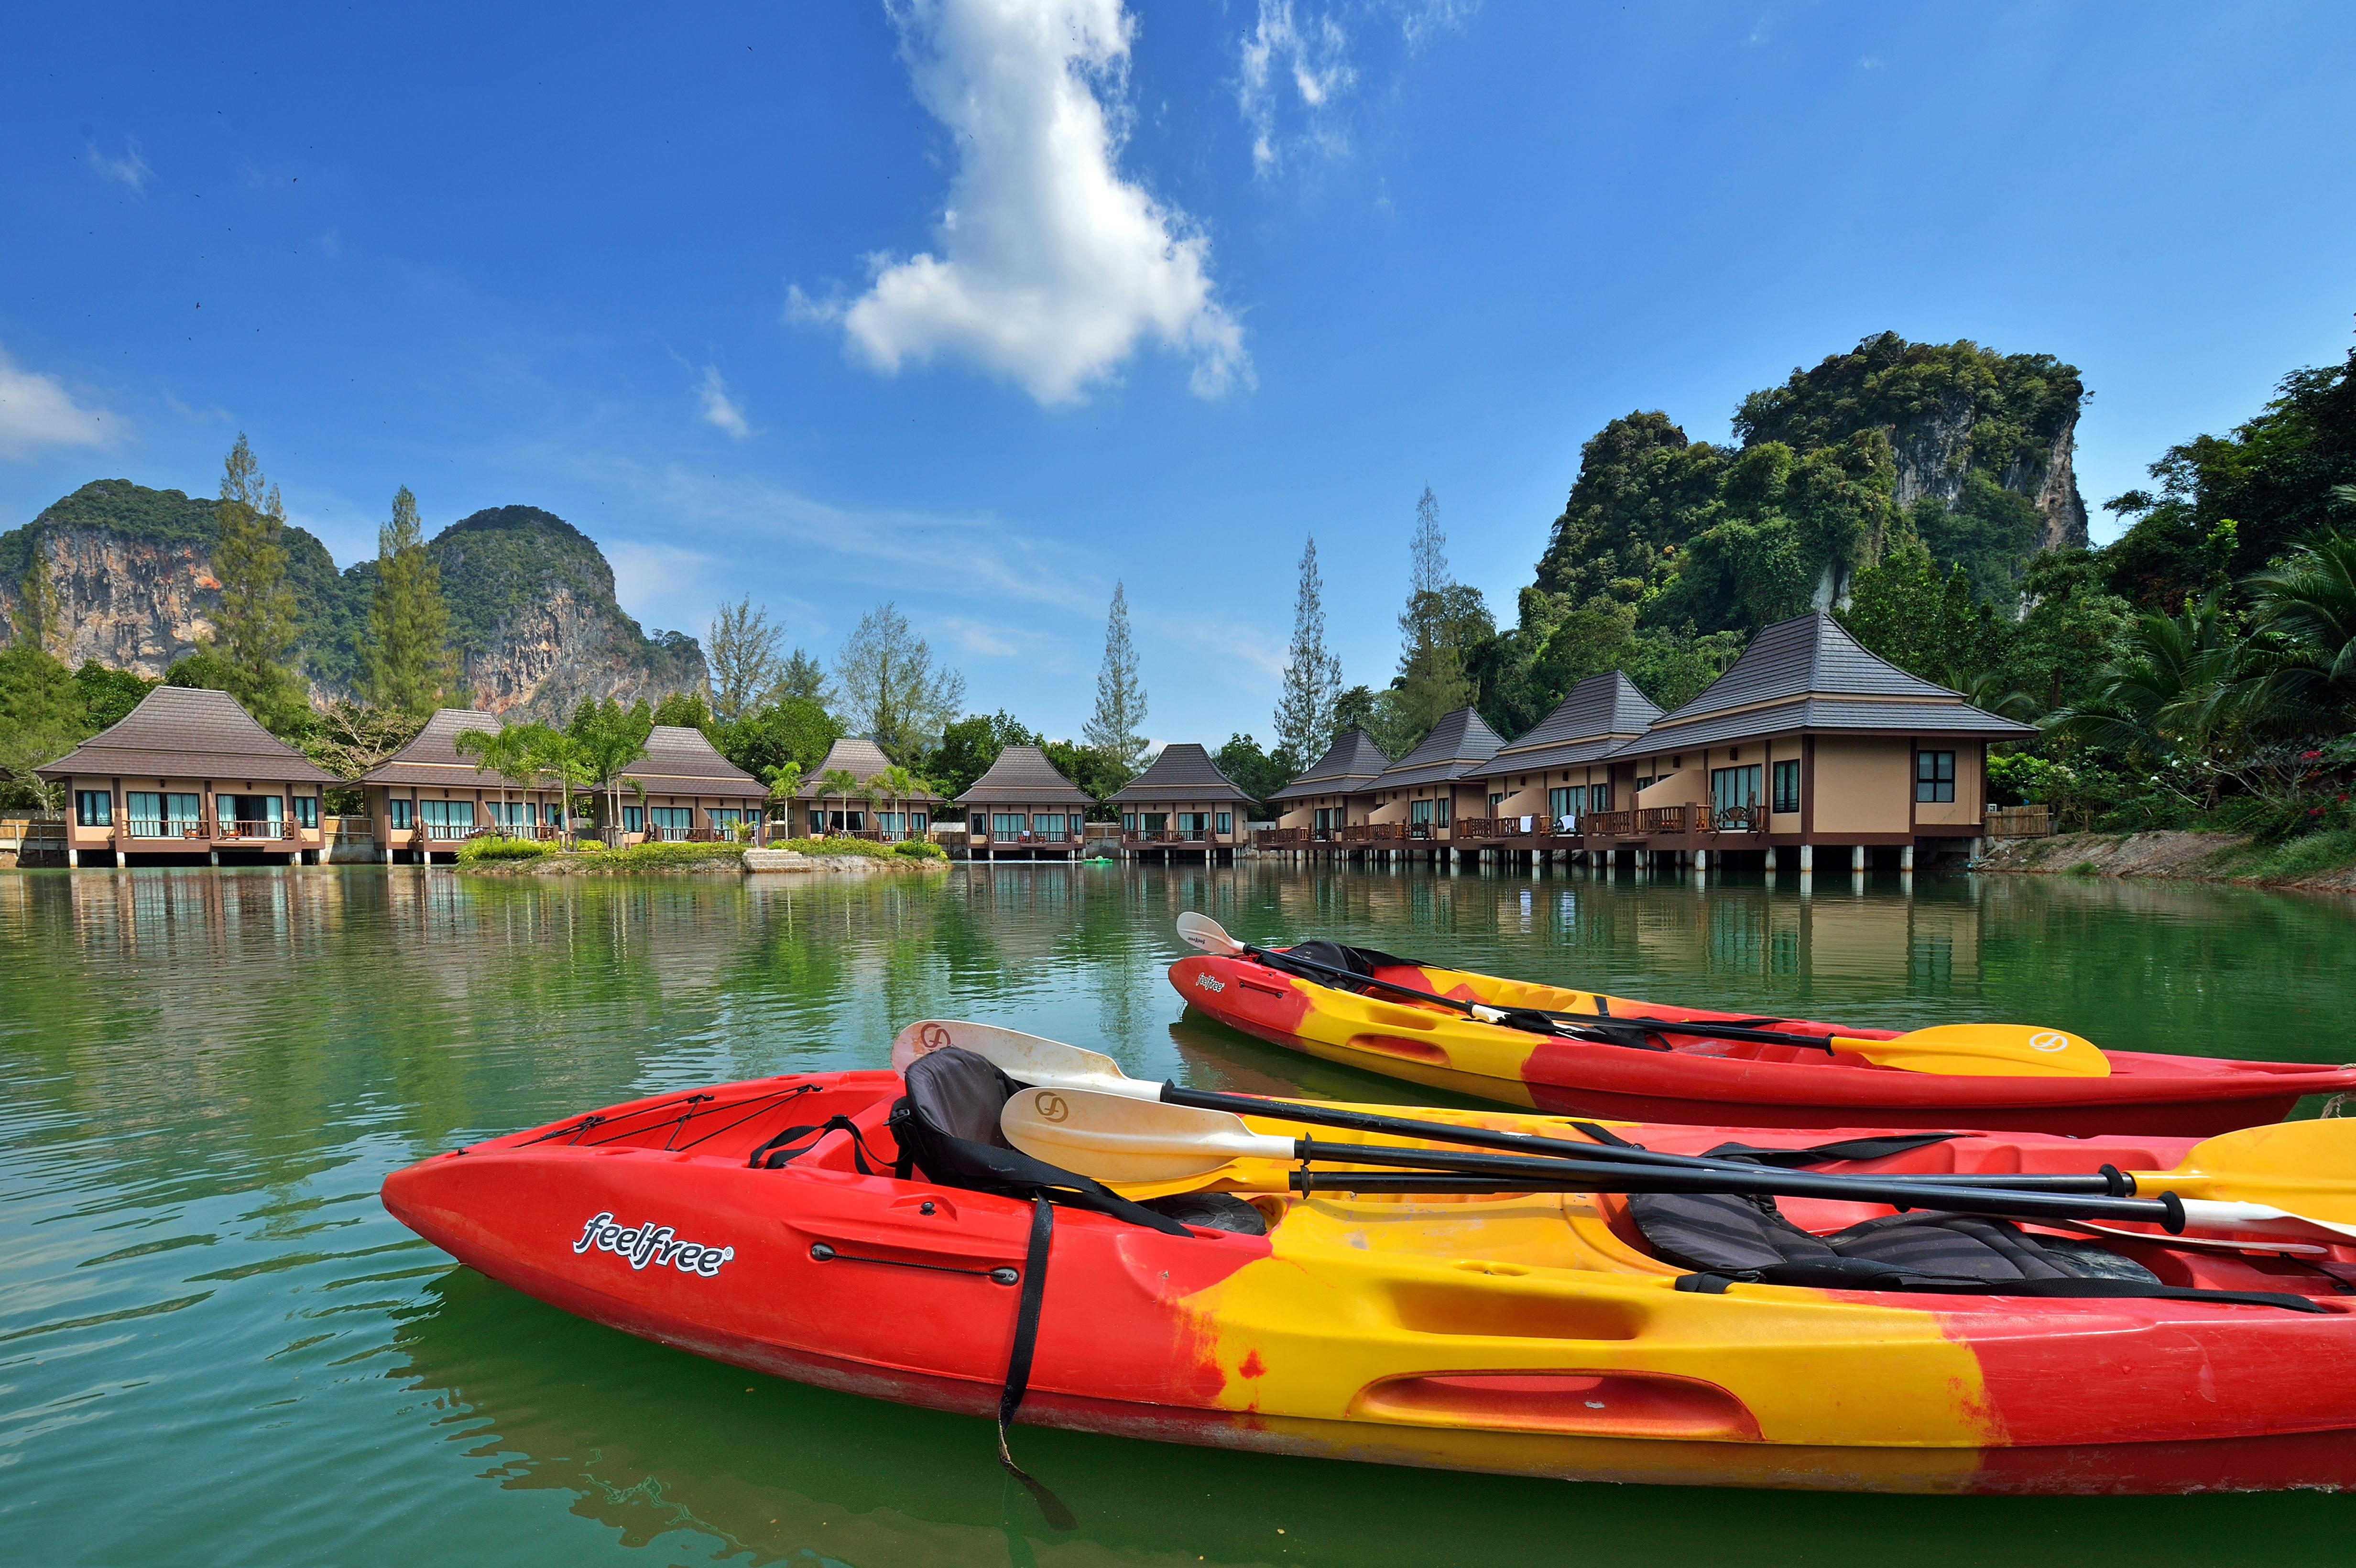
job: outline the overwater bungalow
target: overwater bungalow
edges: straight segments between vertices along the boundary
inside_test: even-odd
[[[806,773],[795,795],[794,812],[811,837],[830,833],[893,841],[910,837],[926,838],[945,799],[925,788],[893,795],[873,783],[894,764],[877,743],[865,738],[845,737],[835,741],[819,765]],[[839,771],[851,775],[864,793],[843,796],[828,795],[819,788],[823,775]]]
[[[318,863],[324,857],[323,792],[337,781],[296,751],[273,736],[228,693],[166,686],[155,688],[123,720],[59,759],[35,771],[66,791],[68,866],[124,865],[203,856],[209,864],[264,861]]]
[[[1510,832],[1574,833],[1581,817],[1611,811],[1616,799],[1612,758],[1623,747],[1646,733],[1664,714],[1623,673],[1615,671],[1584,678],[1536,728],[1500,749],[1484,767],[1470,776],[1479,781],[1487,800],[1479,819],[1460,823],[1460,837],[1480,838]]]
[[[475,709],[436,709],[412,741],[362,776],[360,782],[380,858],[386,862],[429,863],[436,853],[452,858],[465,839],[496,828],[514,837],[557,837],[562,830],[561,795],[545,777],[520,783],[478,768],[478,759],[458,753],[455,738],[467,730],[497,734],[503,725],[498,716]],[[573,791],[577,811],[587,807],[582,793]]]
[[[1322,759],[1274,795],[1269,803],[1280,811],[1278,825],[1261,835],[1263,848],[1288,848],[1340,843],[1344,827],[1365,825],[1370,818],[1373,785],[1392,763],[1365,730],[1353,727],[1337,736]]]
[[[765,841],[763,827],[768,787],[720,754],[701,731],[691,727],[657,725],[650,734],[646,756],[624,770],[621,838],[626,842],[723,841],[749,833],[755,842]],[[644,796],[627,786],[637,784]]]
[[[1373,783],[1364,840],[1393,848],[1407,844],[1453,843],[1457,820],[1467,816],[1480,816],[1485,804],[1478,774],[1497,752],[1503,741],[1470,706],[1444,715],[1422,742],[1388,768]]]
[[[1123,852],[1131,856],[1162,859],[1200,857],[1207,861],[1222,858],[1231,860],[1248,830],[1249,795],[1226,776],[1202,744],[1185,742],[1165,745],[1142,773],[1112,795],[1109,803],[1120,810]]]
[[[1096,803],[1064,776],[1038,745],[1007,746],[985,773],[955,802],[968,813],[968,855],[976,859],[1069,859],[1080,852],[1087,811]]]

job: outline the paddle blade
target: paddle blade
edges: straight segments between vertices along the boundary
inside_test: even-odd
[[[1183,941],[1203,952],[1219,956],[1235,956],[1244,952],[1243,944],[1235,941],[1216,922],[1203,914],[1192,911],[1182,912],[1176,919],[1176,929]]]
[[[1965,1076],[2062,1076],[2100,1078],[2110,1076],[2111,1063],[2094,1043],[2065,1031],[2019,1025],[1974,1023],[1936,1026],[1884,1040],[1836,1037],[1828,1042],[1836,1052],[1858,1055],[1879,1065],[1917,1072]]]
[[[1036,1088],[1012,1095],[1001,1111],[1001,1129],[1013,1147],[1055,1165],[1108,1182],[1138,1184],[1179,1180],[1207,1175],[1240,1157],[1290,1158],[1293,1140],[1253,1132],[1236,1115],[1079,1090]]]
[[[2212,1197],[2270,1204],[2327,1221],[2356,1225],[2356,1119],[2329,1118],[2285,1123],[2244,1129],[2207,1139],[2195,1147],[2176,1171],[2152,1176],[2137,1173],[2137,1190],[2172,1189],[2183,1196]]]
[[[1161,1086],[1127,1077],[1113,1058],[1068,1044],[995,1026],[959,1020],[926,1019],[906,1026],[894,1040],[892,1055],[894,1070],[904,1072],[917,1057],[954,1045],[981,1055],[1012,1078],[1028,1084],[1078,1089],[1151,1099],[1158,1097]]]

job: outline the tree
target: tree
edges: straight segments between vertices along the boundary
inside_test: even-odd
[[[816,789],[821,800],[831,798],[841,802],[841,814],[847,815],[848,804],[851,799],[863,795],[863,788],[856,775],[845,769],[838,767],[826,770],[818,780]],[[832,832],[832,821],[830,816],[828,825],[829,834]]]
[[[442,592],[439,569],[425,548],[414,496],[403,485],[394,495],[391,518],[380,531],[378,569],[369,616],[363,688],[368,700],[375,706],[425,715],[454,701],[459,687],[458,661],[451,645],[449,611]]]
[[[461,731],[453,738],[453,749],[459,756],[477,758],[477,773],[495,772],[500,776],[501,830],[509,827],[508,796],[509,785],[528,792],[540,774],[535,737],[524,732],[520,725],[490,731],[472,728]]]
[[[403,710],[384,709],[340,698],[327,704],[302,744],[303,752],[316,764],[341,780],[355,780],[384,763],[412,741],[424,725],[426,716]]]
[[[614,698],[602,700],[584,699],[566,732],[576,750],[573,753],[594,789],[604,792],[606,797],[605,827],[609,833],[619,830],[621,789],[626,784],[643,799],[646,793],[642,783],[624,776],[628,766],[646,756],[654,724],[650,705],[642,698],[626,711]]]
[[[60,804],[60,787],[40,777],[34,770],[64,755],[88,735],[80,693],[71,672],[35,640],[21,639],[0,650],[0,794],[36,809],[53,810]]]
[[[952,801],[970,788],[1010,745],[1045,745],[1044,739],[1002,709],[993,715],[970,715],[945,727],[939,744],[926,758],[927,770],[939,783],[941,795]]]
[[[19,600],[15,617],[16,639],[63,657],[59,645],[70,640],[70,633],[55,587],[45,538],[36,533],[28,541],[29,562],[20,584]]]
[[[1141,731],[1148,705],[1131,638],[1124,583],[1118,581],[1108,611],[1105,650],[1098,681],[1095,712],[1082,731],[1086,742],[1132,776],[1143,766],[1147,741]]]
[[[965,684],[962,674],[935,664],[931,649],[889,601],[865,614],[838,654],[837,671],[851,727],[863,730],[894,761],[914,761],[939,735],[963,701]]]
[[[145,678],[131,671],[112,669],[92,659],[85,661],[73,676],[83,703],[84,721],[92,734],[104,731],[125,718],[161,680]]]
[[[773,700],[781,701],[790,699],[797,699],[830,708],[834,700],[829,677],[821,664],[804,650],[798,647],[781,663],[773,689]]]
[[[786,667],[779,657],[780,630],[770,624],[766,610],[755,610],[748,596],[733,604],[723,604],[709,629],[708,649],[713,713],[723,722],[734,722],[771,700]]]
[[[1974,584],[1962,563],[1943,572],[1922,542],[1910,539],[1878,565],[1858,574],[1851,604],[1835,616],[1868,650],[1917,676],[1960,689],[1971,676],[1992,669],[1998,655],[1997,634],[1987,606],[1975,603]]]
[[[575,793],[594,790],[598,784],[594,767],[584,746],[570,733],[539,722],[508,725],[505,731],[514,736],[533,773],[554,780],[560,795],[561,835],[568,847],[573,842],[573,812],[571,803]]]
[[[1119,813],[1108,805],[1109,797],[1131,780],[1136,773],[1093,747],[1066,740],[1041,741],[1043,751],[1052,765],[1076,786],[1089,795],[1093,803],[1086,811],[1088,817],[1095,820],[1115,820]]]
[[[1463,670],[1463,645],[1489,617],[1477,592],[1452,582],[1445,555],[1446,537],[1440,528],[1437,497],[1428,485],[1417,503],[1417,521],[1409,541],[1410,583],[1407,604],[1399,618],[1402,648],[1396,687],[1400,737],[1411,749],[1444,715],[1473,701],[1474,691]]]
[[[907,768],[896,763],[874,774],[868,782],[868,787],[874,797],[892,805],[896,816],[900,802],[922,790],[922,782]]]
[[[1303,766],[1323,755],[1335,734],[1334,707],[1343,687],[1340,661],[1327,649],[1320,574],[1313,535],[1308,539],[1301,560],[1293,634],[1274,718],[1279,750]]]
[[[283,502],[278,487],[265,480],[242,432],[225,459],[217,517],[220,530],[211,565],[220,585],[221,603],[214,616],[210,646],[218,651],[224,687],[275,733],[307,726],[308,700],[301,684],[284,662],[296,636],[296,603],[288,581]]]
[[[815,767],[844,732],[842,724],[820,704],[806,698],[784,697],[735,723],[715,723],[709,731],[716,748],[731,762],[757,777],[766,777],[769,770],[791,763],[805,771]]]
[[[1262,750],[1253,736],[1234,733],[1214,756],[1216,766],[1250,796],[1255,816],[1269,812],[1269,800],[1288,783],[1297,770]]]
[[[660,726],[693,729],[708,734],[716,728],[712,710],[701,691],[690,690],[668,694],[653,708],[653,722]]]
[[[803,776],[803,767],[798,762],[788,761],[782,763],[766,767],[761,771],[761,776],[768,790],[767,797],[773,811],[781,806],[785,809],[787,825],[790,828],[791,804],[798,795]]]

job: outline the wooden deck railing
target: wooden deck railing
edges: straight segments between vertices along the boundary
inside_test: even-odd
[[[1407,824],[1395,822],[1346,825],[1340,830],[1341,840],[1346,843],[1402,841],[1408,837]]]
[[[1255,847],[1265,848],[1293,848],[1307,845],[1311,840],[1311,830],[1305,827],[1287,828],[1260,828],[1254,833]]]
[[[1764,831],[1768,826],[1766,810],[1763,806],[1752,805],[1720,807],[1708,811],[1711,830],[1719,833],[1749,833]]]

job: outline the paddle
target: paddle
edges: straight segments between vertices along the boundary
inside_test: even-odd
[[[905,1027],[894,1041],[892,1065],[903,1072],[918,1055],[953,1045],[975,1051],[1024,1084],[1078,1090],[1365,1134],[1438,1141],[1541,1157],[1752,1173],[1760,1168],[1745,1163],[1348,1110],[1341,1107],[1200,1091],[1130,1078],[1108,1055],[1000,1027],[965,1021],[926,1020]],[[2283,1124],[2221,1135],[2198,1145],[2175,1171],[2071,1175],[1822,1175],[1815,1179],[1842,1181],[1901,1179],[1908,1184],[2115,1195],[2180,1189],[2183,1196],[2207,1198],[2227,1193],[2270,1198],[2344,1224],[2356,1221],[2356,1118]]]
[[[1213,955],[1252,958],[1281,972],[1291,965],[1421,1004],[1444,1008],[1482,1022],[1606,1043],[1626,1044],[1631,1037],[1667,1034],[1818,1048],[1836,1054],[1854,1054],[1880,1066],[1949,1075],[2108,1077],[2112,1066],[2097,1046],[2066,1031],[2003,1024],[1940,1025],[1884,1040],[1798,1034],[1699,1019],[1592,1017],[1487,1006],[1376,978],[1288,952],[1275,952],[1235,941],[1217,923],[1194,912],[1184,912],[1177,919],[1178,934],[1191,945]]]
[[[1552,1190],[1719,1194],[1829,1199],[2047,1221],[2094,1220],[2157,1224],[2174,1236],[2190,1225],[2204,1231],[2256,1231],[2341,1242],[2356,1241],[2356,1226],[2329,1225],[2263,1204],[2180,1199],[2171,1192],[2154,1199],[2096,1197],[1914,1182],[1901,1177],[1826,1176],[1762,1168],[1729,1170],[1637,1167],[1603,1160],[1524,1157],[1374,1145],[1335,1144],[1257,1133],[1234,1114],[1085,1090],[1033,1087],[1008,1099],[1001,1115],[1001,1128],[1016,1149],[1111,1184],[1156,1184],[1212,1175],[1240,1159],[1389,1167],[1388,1172],[1301,1172],[1294,1189],[1416,1192]]]

